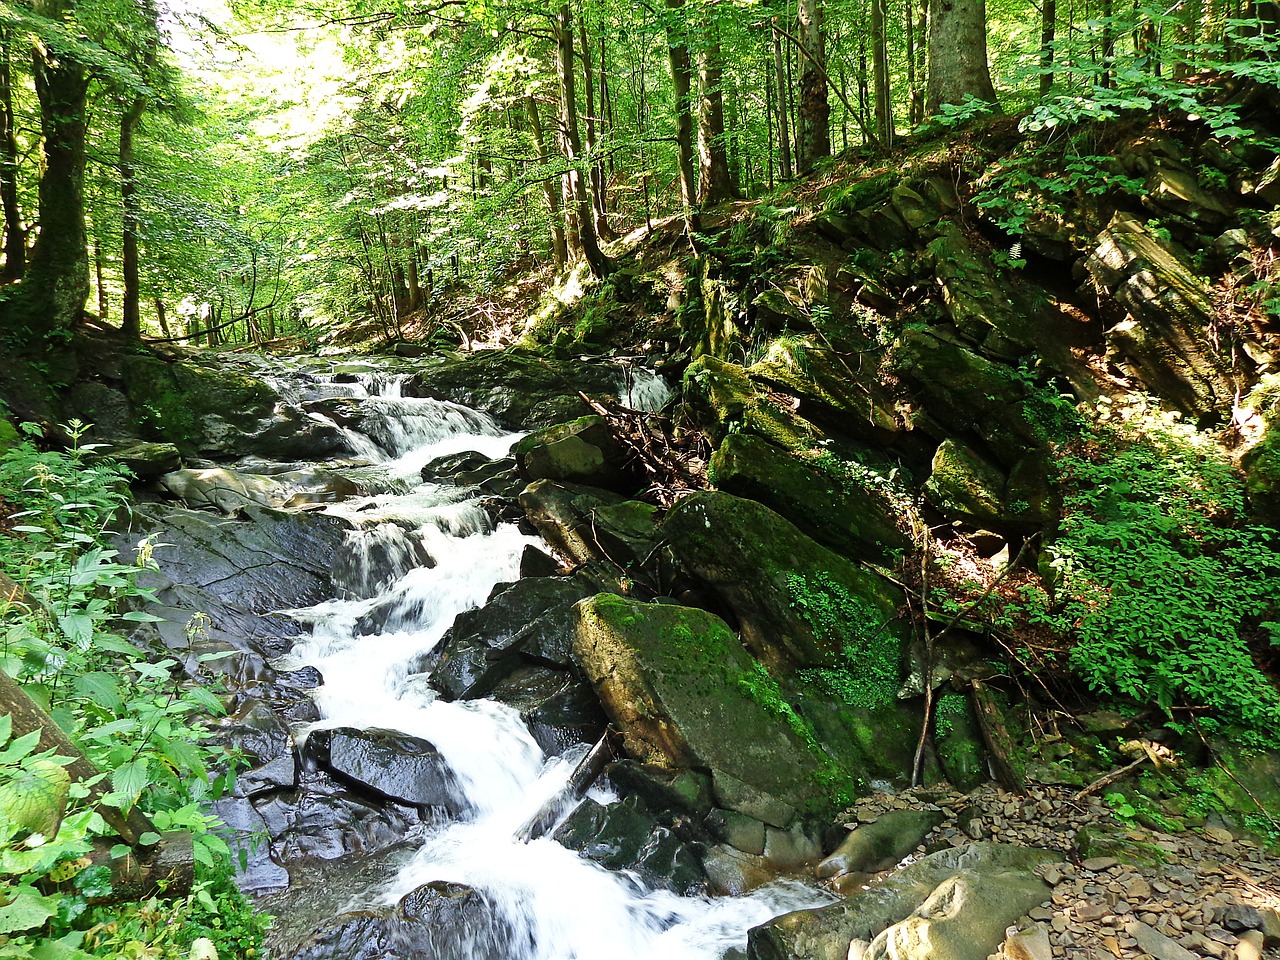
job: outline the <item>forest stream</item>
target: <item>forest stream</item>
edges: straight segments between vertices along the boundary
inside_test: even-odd
[[[402,376],[372,371],[342,380],[315,368],[263,377],[294,403],[349,397],[363,407],[359,430],[341,427],[357,459],[341,463],[344,473],[358,478],[362,493],[322,506],[323,515],[343,520],[346,533],[334,585],[339,595],[285,613],[308,630],[269,666],[282,675],[313,668],[323,680],[311,692],[320,720],[293,724],[294,751],[308,757],[307,740],[371,730],[435,748],[430,772],[435,792],[404,840],[372,869],[326,869],[322,881],[267,898],[268,908],[280,913],[271,939],[275,957],[381,956],[397,930],[370,932],[364,912],[402,905],[447,883],[450,898],[467,891],[463,913],[437,917],[428,936],[442,958],[713,958],[746,946],[746,930],[784,912],[832,902],[831,894],[799,881],[779,880],[739,897],[683,896],[640,871],[609,870],[546,836],[522,840],[523,827],[561,790],[590,745],[543,735],[541,745],[515,708],[490,697],[449,701],[432,686],[432,654],[458,613],[483,605],[496,586],[519,579],[522,552],[542,542],[510,522],[492,520],[478,488],[420,479],[428,462],[472,451],[498,460],[522,434],[507,432],[487,415],[447,401],[401,396]],[[660,406],[670,387],[643,370],[619,397],[631,407]],[[261,837],[240,840],[256,861],[277,856]],[[590,791],[589,801],[607,805],[620,799],[604,781]],[[380,773],[366,769],[354,773],[377,790]],[[573,811],[571,802],[559,805],[557,823]],[[156,550],[164,570],[167,549]]]

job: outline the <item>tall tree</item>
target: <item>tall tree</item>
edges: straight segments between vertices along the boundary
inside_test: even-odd
[[[3,26],[0,30],[0,206],[3,210],[4,232],[4,264],[0,274],[0,283],[8,283],[21,278],[26,268],[26,231],[22,218],[18,192],[19,153],[15,130],[13,78],[11,63],[11,29]]]
[[[958,104],[970,96],[995,104],[997,100],[988,65],[986,7],[985,0],[929,0],[928,37],[929,74],[927,89],[927,112],[933,116],[943,104]]]
[[[724,76],[720,34],[716,10],[710,9],[703,12],[700,41],[697,47],[698,89],[698,108],[697,139],[699,174],[697,198],[700,204],[716,203],[734,197],[738,193],[729,166],[726,138],[724,100],[722,87]]]
[[[681,203],[690,228],[694,227],[696,216],[697,192],[696,169],[694,163],[694,136],[690,102],[693,88],[693,71],[689,45],[689,32],[683,0],[665,0],[667,13],[666,32],[674,105],[677,168]]]
[[[827,90],[828,78],[826,69],[825,38],[822,21],[823,9],[817,0],[798,0],[798,37],[801,49],[801,59],[796,147],[796,166],[799,173],[810,173],[818,160],[830,155],[830,109]]]
[[[611,264],[600,248],[594,222],[594,209],[589,187],[589,181],[583,170],[583,150],[579,128],[575,78],[574,33],[571,5],[567,2],[560,5],[555,24],[561,96],[561,127],[564,152],[569,165],[569,180],[572,199],[577,215],[579,240],[590,271],[594,276],[603,277],[609,272]]]

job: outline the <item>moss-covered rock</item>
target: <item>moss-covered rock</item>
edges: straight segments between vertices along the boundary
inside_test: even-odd
[[[818,781],[822,767],[816,745],[806,744],[785,701],[761,697],[758,667],[725,622],[706,611],[669,604],[646,604],[603,593],[577,604],[574,656],[594,686],[609,717],[622,730],[627,752],[641,761],[665,767],[710,770],[717,804],[782,828],[790,824],[797,813],[823,806],[824,792]]]
[[[543,428],[523,438],[514,450],[521,477],[527,481],[542,479],[560,480],[613,489],[624,481],[625,455],[614,438],[605,419],[595,414],[565,423]]]
[[[756,500],[770,507],[819,542],[847,556],[884,560],[893,552],[906,549],[910,540],[899,527],[900,513],[885,486],[853,477],[820,472],[807,465],[812,461],[785,452],[762,439],[744,434],[733,434],[725,438],[710,462],[710,475],[718,488],[734,495]]]
[[[823,442],[825,434],[812,424],[781,406],[752,381],[741,366],[705,355],[689,366],[684,377],[685,398],[700,423],[717,444],[731,432],[745,431],[763,437],[787,450],[806,450]]]
[[[1267,430],[1262,439],[1251,448],[1242,459],[1242,466],[1245,472],[1245,488],[1251,513],[1260,520],[1272,526],[1280,526],[1280,431],[1274,426],[1277,419],[1273,414],[1268,420]]]
[[[792,337],[775,340],[762,359],[747,369],[746,373],[760,391],[782,391],[796,397],[798,415],[822,428],[880,446],[888,445],[902,434],[902,426],[894,415],[894,395],[873,375],[859,376],[834,351],[805,340]],[[862,361],[873,370],[878,354],[868,354]]]
[[[166,361],[147,354],[130,354],[122,359],[123,388],[141,436],[147,440],[172,443],[185,453],[223,451],[237,448],[236,441],[272,414],[278,395],[262,381],[226,368],[214,369],[186,361]]]
[[[843,663],[847,643],[857,636],[887,631],[887,636],[900,636],[896,611],[903,599],[895,588],[808,537],[787,520],[761,504],[720,492],[703,492],[682,500],[666,516],[662,529],[676,558],[696,577],[706,584],[739,622],[744,641],[762,662],[784,672],[795,668],[833,666]],[[802,595],[812,595],[813,602],[806,605]]]
[[[1004,503],[1007,479],[999,470],[966,445],[950,439],[940,445],[934,455],[931,474],[925,485],[926,497],[933,506],[949,519],[964,519],[978,524],[999,523],[1008,513]]]

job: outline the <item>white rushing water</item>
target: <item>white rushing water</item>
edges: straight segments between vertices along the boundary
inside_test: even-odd
[[[517,579],[522,550],[535,541],[510,524],[493,524],[470,490],[411,481],[432,458],[473,449],[493,458],[505,455],[518,435],[502,431],[489,417],[451,403],[369,395],[358,449],[385,473],[389,490],[411,490],[353,499],[327,508],[351,522],[348,599],[334,599],[292,614],[313,629],[278,666],[285,669],[314,665],[325,679],[314,695],[323,718],[315,727],[354,726],[392,728],[433,742],[455,775],[464,814],[459,820],[423,827],[418,852],[387,887],[365,894],[364,904],[393,903],[427,881],[451,881],[477,888],[503,917],[502,948],[509,960],[714,960],[731,948],[744,948],[747,929],[783,912],[827,902],[821,892],[787,881],[735,898],[681,897],[666,890],[646,888],[634,875],[612,873],[545,837],[524,843],[515,839],[521,826],[561,789],[584,750],[548,760],[514,710],[492,700],[449,702],[438,700],[417,669],[461,611],[483,604],[496,583]],[[652,374],[632,377],[619,392],[634,407],[665,404],[671,387]],[[476,956],[493,956],[493,943],[477,943]],[[383,380],[382,389],[398,394],[398,383]],[[378,389],[379,383],[370,376],[360,389]],[[596,790],[591,796],[605,803],[615,799]]]

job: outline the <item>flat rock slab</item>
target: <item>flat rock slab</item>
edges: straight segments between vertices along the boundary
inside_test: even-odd
[[[866,956],[874,960],[890,956],[904,960],[983,960],[1000,946],[1006,928],[1029,910],[1050,897],[1051,889],[1033,872],[1038,865],[1057,861],[1059,853],[996,843],[974,843],[928,855],[867,888],[831,906],[786,914],[749,931],[748,956],[752,960],[846,960],[851,940],[869,941]]]

